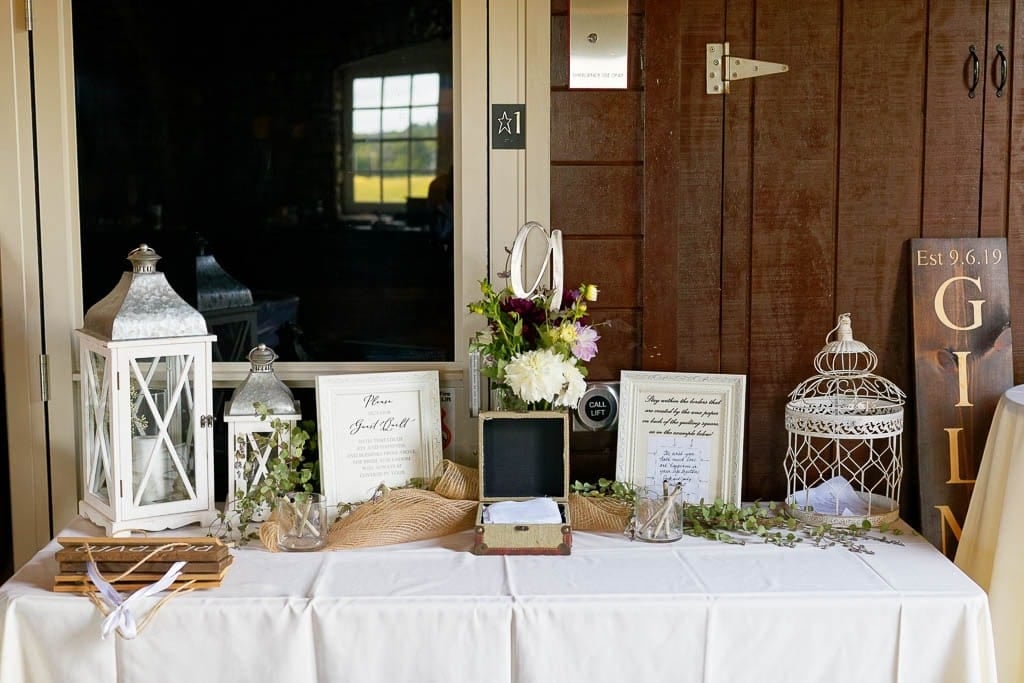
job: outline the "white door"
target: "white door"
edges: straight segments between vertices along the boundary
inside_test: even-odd
[[[289,120],[288,98],[270,96],[303,87],[303,70],[294,66],[274,36],[307,31],[310,42],[333,33],[321,17],[297,17],[288,3],[252,5],[244,16],[229,16],[210,3],[126,3],[114,18],[90,15],[97,4],[70,0],[32,0],[29,19],[24,0],[0,0],[6,11],[0,35],[15,47],[0,57],[0,88],[15,95],[3,98],[0,167],[2,206],[18,207],[1,229],[4,345],[10,444],[15,565],[19,565],[76,514],[80,491],[76,439],[77,374],[72,335],[86,307],[115,284],[132,243],[109,240],[109,250],[96,245],[112,235],[132,237],[136,228],[165,230],[166,270],[181,266],[189,247],[213,248],[214,262],[231,264],[232,275],[254,298],[220,319],[207,310],[228,335],[245,328],[247,336],[222,348],[226,361],[214,363],[214,386],[226,394],[244,378],[249,364],[230,359],[259,338],[259,330],[236,322],[283,324],[271,333],[291,354],[276,365],[277,374],[298,390],[311,388],[317,374],[427,368],[438,369],[448,404],[452,441],[446,457],[472,461],[476,434],[468,405],[465,344],[478,322],[465,312],[482,277],[496,278],[516,229],[527,220],[548,221],[549,3],[520,0],[488,3],[460,0],[451,2],[451,70],[447,80],[421,55],[412,69],[400,49],[317,65],[331,74],[318,104],[335,127],[306,125],[301,116]],[[200,147],[239,141],[209,114],[208,100],[186,101],[152,75],[168,73],[217,87],[183,89],[191,97],[254,102],[261,92],[266,110],[245,109],[245,148],[253,178],[222,168],[200,180],[206,165],[164,164],[162,174],[126,173],[139,149],[126,144],[133,138],[152,140],[151,155],[185,160]],[[395,319],[424,312],[415,284],[394,278],[379,286],[372,259],[382,256],[389,278],[409,270],[388,265],[401,256],[418,265],[431,248],[450,260],[450,274],[428,269],[423,282],[440,279],[446,289],[442,322],[395,324]],[[491,104],[527,104],[525,150],[489,150]],[[430,207],[424,172],[442,172],[453,169],[451,242],[424,211]],[[314,283],[298,294],[280,289],[351,254],[367,270],[330,293]],[[348,302],[360,296],[358,311],[373,311],[381,328],[367,332],[350,314],[316,317],[299,344],[283,334],[300,329],[295,313]],[[139,133],[140,118],[112,103],[123,73],[141,74],[146,88],[132,100],[161,125]],[[341,40],[337,23],[331,48],[397,41],[392,32],[410,31],[394,13],[357,39]],[[322,152],[322,168],[333,169],[329,193],[310,194],[299,170]],[[207,229],[218,221],[241,217],[234,234],[200,235],[195,244],[181,244],[188,228]],[[180,31],[166,46],[142,21],[147,12]],[[249,65],[265,61],[255,89],[237,91]],[[332,249],[307,237],[314,220],[332,240]],[[258,35],[262,49],[246,52],[237,34]],[[262,246],[259,258],[239,259],[235,246]],[[439,151],[445,136],[438,121],[451,120],[450,151]],[[132,210],[110,209],[117,194],[133,198]],[[194,124],[203,135],[175,139],[173,131]],[[302,141],[319,134],[327,142],[312,154]],[[182,294],[197,299],[204,284],[190,280]],[[268,271],[293,275],[250,285]],[[258,186],[262,205],[242,190]],[[175,63],[172,71],[158,70],[164,61]],[[198,42],[207,52],[185,50]],[[426,29],[443,38],[446,28]],[[110,56],[142,55],[113,62]]]

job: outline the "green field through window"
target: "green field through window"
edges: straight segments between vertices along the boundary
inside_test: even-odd
[[[354,175],[353,180],[353,193],[355,202],[362,203],[405,204],[407,197],[427,197],[429,185],[434,177],[430,175],[393,176],[383,178],[383,185],[381,175]]]

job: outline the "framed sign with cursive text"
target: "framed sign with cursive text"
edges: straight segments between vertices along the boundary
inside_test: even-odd
[[[680,486],[681,500],[690,503],[713,503],[716,499],[738,505],[740,501],[746,376],[741,375],[621,371],[620,410],[615,478],[658,490],[666,480],[673,487]]]
[[[367,501],[381,483],[393,487],[406,485],[412,478],[427,478],[434,472],[442,456],[442,440],[439,379],[437,371],[400,372],[317,376],[316,383],[321,487],[328,505]]]

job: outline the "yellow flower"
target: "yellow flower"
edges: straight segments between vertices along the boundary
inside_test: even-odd
[[[597,301],[599,290],[597,286],[592,284],[584,285],[583,291],[583,297],[586,301],[595,302]]]

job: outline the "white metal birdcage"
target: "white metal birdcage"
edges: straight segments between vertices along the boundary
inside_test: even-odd
[[[785,415],[788,444],[784,465],[788,481],[787,504],[793,516],[811,523],[854,523],[865,520],[877,525],[896,520],[899,516],[900,485],[903,473],[902,443],[904,394],[893,382],[872,373],[877,365],[877,356],[864,344],[853,338],[850,314],[841,314],[836,327],[827,334],[825,347],[815,356],[814,366],[818,373],[804,381],[791,392]]]

